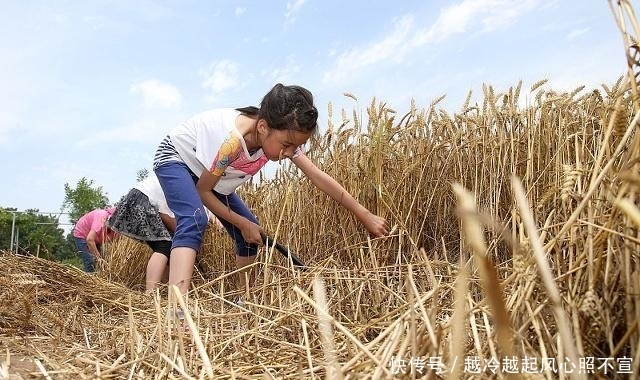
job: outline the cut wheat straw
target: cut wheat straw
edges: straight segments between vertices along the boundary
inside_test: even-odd
[[[163,285],[155,297],[144,294],[144,269],[151,251],[145,245],[122,237],[107,246],[108,260],[94,276],[51,261],[0,252],[0,353],[0,378],[192,379],[307,378],[431,378],[439,377],[484,379],[497,378],[488,369],[472,375],[466,365],[476,358],[481,365],[510,356],[578,362],[583,358],[631,359],[632,374],[609,375],[615,378],[636,378],[640,368],[639,228],[640,138],[636,132],[640,114],[634,74],[602,88],[556,92],[548,80],[532,84],[529,105],[520,107],[521,82],[505,91],[485,84],[482,99],[474,101],[469,93],[460,114],[437,108],[443,96],[422,109],[412,100],[409,112],[397,112],[375,99],[363,110],[341,111],[312,146],[307,155],[369,209],[388,219],[394,227],[391,236],[372,240],[356,218],[315,188],[296,168],[283,163],[272,178],[249,184],[239,192],[265,228],[309,264],[309,272],[298,272],[276,251],[261,249],[255,267],[257,284],[245,297],[245,307],[234,305],[237,289],[232,240],[222,231],[208,228],[198,260],[198,268],[186,302],[167,296],[176,292]],[[629,1],[611,3],[627,49],[638,28]],[[558,374],[547,368],[527,377],[550,379],[580,374]],[[166,313],[178,306],[186,312],[183,327]]]

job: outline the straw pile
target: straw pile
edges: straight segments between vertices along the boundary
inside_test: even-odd
[[[200,259],[202,272],[197,275],[187,301],[187,325],[178,329],[166,313],[182,302],[168,287],[161,290],[161,297],[146,297],[142,292],[148,248],[123,237],[108,247],[110,260],[95,276],[37,258],[0,253],[0,378],[102,379],[297,378],[497,378],[519,376],[530,378],[635,378],[640,371],[638,323],[640,316],[639,226],[640,138],[636,133],[640,107],[636,82],[623,79],[599,89],[558,93],[545,88],[545,81],[534,84],[524,96],[527,106],[521,106],[522,83],[501,93],[486,85],[481,103],[464,102],[462,109],[453,115],[437,108],[437,101],[421,111],[415,104],[402,116],[374,99],[366,109],[368,122],[362,126],[363,115],[342,113],[336,122],[330,106],[328,131],[318,138],[309,155],[370,210],[386,217],[394,227],[390,237],[371,241],[355,219],[317,190],[293,168],[283,166],[274,178],[246,187],[241,194],[268,231],[287,244],[311,266],[309,272],[298,272],[276,252],[262,249],[256,266],[257,284],[241,308],[229,302],[235,295],[234,259],[229,239],[221,231],[208,230]],[[629,3],[621,0],[618,10],[635,22]],[[621,17],[619,25],[630,47],[634,40],[627,34]],[[640,63],[630,60],[631,79]],[[605,375],[601,359],[611,359]],[[542,364],[554,359],[555,371]],[[537,358],[535,371],[529,359]]]

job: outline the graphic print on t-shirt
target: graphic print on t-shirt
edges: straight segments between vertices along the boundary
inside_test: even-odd
[[[258,172],[268,161],[267,157],[262,154],[258,155],[256,154],[252,157],[247,155],[243,148],[241,138],[232,131],[225,139],[216,156],[210,170],[213,175],[220,176],[226,176],[230,175],[236,178],[242,179],[246,175],[252,176]]]
[[[242,152],[242,145],[238,136],[231,134],[226,137],[224,141],[221,145],[215,158],[210,168],[211,173],[216,176],[222,176],[224,172],[231,163],[238,158],[238,157]]]
[[[230,167],[237,170],[252,176],[258,172],[268,161],[267,157],[263,155],[256,159],[252,160],[242,153],[237,159],[230,164]]]

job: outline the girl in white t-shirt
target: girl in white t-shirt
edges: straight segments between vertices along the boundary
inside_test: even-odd
[[[196,254],[199,250],[207,222],[205,207],[215,214],[236,243],[236,260],[239,270],[254,262],[258,246],[262,245],[261,229],[256,218],[237,195],[234,190],[256,173],[269,161],[277,161],[288,158],[310,179],[313,184],[355,215],[371,235],[378,237],[388,234],[388,227],[385,219],[372,213],[359,203],[335,180],[312,163],[299,148],[317,131],[317,112],[311,92],[301,86],[276,84],[263,98],[259,108],[253,107],[211,110],[197,115],[174,128],[159,146],[154,159],[154,169],[164,192],[169,207],[176,215],[177,225],[172,245],[169,284],[176,284],[183,294],[189,289]],[[243,285],[244,274],[241,270],[240,277]]]

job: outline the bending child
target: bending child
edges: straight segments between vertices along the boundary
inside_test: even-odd
[[[101,249],[103,243],[112,240],[115,236],[115,232],[108,228],[106,224],[108,219],[115,211],[115,207],[111,207],[106,209],[96,209],[89,212],[80,217],[76,223],[73,230],[73,234],[76,246],[83,262],[83,268],[85,272],[95,272],[96,259],[102,259]]]
[[[169,209],[162,189],[155,174],[150,172],[149,176],[139,182],[121,199],[115,212],[108,220],[108,227],[125,236],[147,244],[153,251],[146,268],[145,286],[147,292],[153,292],[160,284],[168,282],[169,268],[168,264],[171,251],[171,241],[176,228],[176,223],[173,212]],[[210,212],[211,218],[215,218]]]
[[[177,225],[172,245],[169,284],[176,284],[183,295],[189,290],[196,254],[200,248],[207,221],[205,207],[209,209],[218,217],[236,245],[236,262],[239,270],[255,262],[258,246],[262,245],[261,234],[262,230],[257,219],[235,192],[237,188],[260,170],[269,160],[276,161],[288,158],[310,179],[313,184],[355,215],[371,235],[379,237],[388,233],[388,227],[385,219],[372,213],[358,202],[335,180],[316,166],[299,148],[316,132],[318,113],[311,92],[301,86],[276,84],[263,98],[259,108],[249,107],[234,109],[214,109],[197,115],[174,128],[158,147],[154,160],[154,168],[167,200],[168,205],[176,215]],[[244,283],[244,272],[240,271],[240,284]]]

